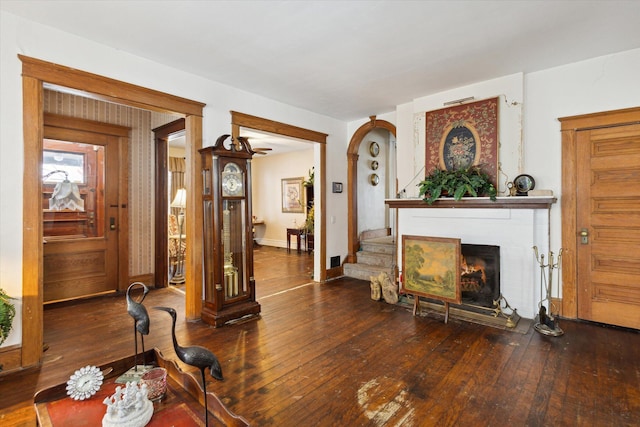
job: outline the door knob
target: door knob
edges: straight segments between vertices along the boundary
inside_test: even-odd
[[[586,228],[582,228],[580,232],[581,240],[581,244],[588,244],[588,231]]]
[[[116,230],[115,218],[114,217],[110,217],[110,230]]]

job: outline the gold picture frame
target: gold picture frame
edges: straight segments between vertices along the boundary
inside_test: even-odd
[[[293,178],[285,178],[281,180],[282,192],[282,213],[304,213],[304,208],[302,200],[303,195],[302,190],[303,177],[297,177]]]
[[[402,269],[403,273],[402,292],[414,296],[414,316],[419,309],[419,296],[443,301],[445,304],[445,324],[448,319],[449,302],[459,304],[461,300],[461,268],[460,264],[461,256],[461,240],[456,238],[446,238],[419,236],[404,235],[402,241]]]

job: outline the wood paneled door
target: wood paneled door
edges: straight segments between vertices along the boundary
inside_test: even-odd
[[[640,329],[640,281],[637,274],[640,268],[640,184],[640,107],[561,118],[562,131],[562,316],[569,318],[575,318],[632,328]]]
[[[44,255],[43,260],[43,295],[45,303],[65,300],[118,291],[120,223],[122,216],[119,196],[120,156],[121,146],[120,136],[104,133],[103,124],[95,125],[87,121],[45,114],[43,150],[43,190],[42,194]],[[69,190],[72,185],[78,201],[58,206],[50,202],[54,194]],[[114,133],[128,133],[128,129],[117,126]]]
[[[577,177],[577,222],[579,238],[577,254],[578,268],[578,316],[583,319],[640,329],[640,282],[639,278],[640,264],[640,214],[640,124],[579,131],[577,135],[578,172]]]

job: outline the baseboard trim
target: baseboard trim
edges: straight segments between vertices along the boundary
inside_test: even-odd
[[[0,348],[0,376],[12,373],[21,369],[21,355],[22,349],[21,345],[15,345],[11,346],[8,346],[4,348]]]
[[[326,280],[331,280],[340,277],[344,276],[344,271],[342,266],[337,267],[331,268],[326,270]]]
[[[129,283],[140,282],[152,288],[155,288],[155,278],[154,274],[142,274],[144,275],[130,276],[129,279]]]

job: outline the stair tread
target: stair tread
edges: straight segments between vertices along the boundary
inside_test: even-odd
[[[371,276],[376,276],[382,272],[387,272],[392,273],[394,269],[395,253],[395,244],[393,236],[382,236],[384,237],[373,238],[361,241],[361,249],[357,254],[358,263],[344,263],[344,274],[349,277],[353,277],[365,280],[369,280]]]

